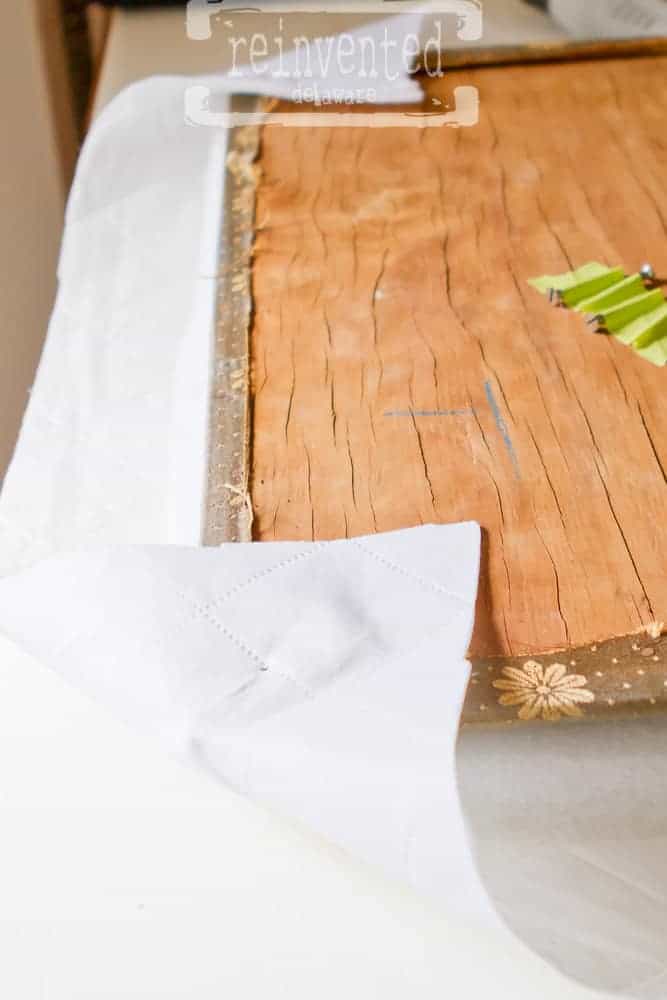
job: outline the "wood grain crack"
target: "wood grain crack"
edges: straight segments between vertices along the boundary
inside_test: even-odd
[[[660,200],[667,174],[667,144],[657,125],[667,118],[666,57],[658,55],[614,64],[543,65],[448,72],[446,91],[456,84],[478,86],[483,114],[477,128],[407,129],[272,127],[263,128],[252,278],[255,309],[251,333],[253,410],[252,489],[256,540],[349,537],[436,521],[476,520],[483,528],[484,556],[472,656],[534,655],[566,645],[576,649],[610,635],[628,635],[651,617],[667,621],[667,418],[665,374],[607,339],[586,333],[578,316],[551,307],[527,285],[528,277],[593,260],[622,265],[630,273],[645,259],[667,276],[667,208]],[[428,91],[446,98],[444,82],[432,80]]]

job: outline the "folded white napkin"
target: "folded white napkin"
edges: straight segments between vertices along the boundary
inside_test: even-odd
[[[0,581],[0,630],[53,670],[175,753],[209,769],[235,789],[274,807],[417,889],[468,914],[494,919],[471,862],[455,788],[454,745],[468,674],[465,653],[472,628],[478,567],[479,529],[473,524],[425,527],[339,542],[242,544],[207,550],[170,547],[123,548],[56,557]]]
[[[491,933],[435,908],[324,841],[296,829],[152,747],[0,635],[0,995],[17,1000],[207,1000],[283,997],[293,1000],[338,1000],[342,997],[381,997],[385,1000],[439,1000],[447,996],[501,1000],[591,1000],[592,995],[561,978],[502,929]]]
[[[0,983],[7,995],[30,998],[46,993],[55,999],[160,996],[183,1000],[214,1000],[222,989],[249,1000],[266,993],[333,998],[357,989],[401,1000],[405,995],[435,999],[451,989],[464,996],[578,998],[592,996],[527,953],[494,916],[471,861],[456,790],[454,746],[469,667],[463,659],[472,624],[480,540],[475,524],[421,528],[341,542],[228,545],[215,549],[136,547],[57,556],[0,580],[0,759],[0,946],[12,957],[0,965]],[[196,777],[178,774],[56,682],[56,674],[179,756],[346,850],[347,858],[250,810],[226,791],[215,801]],[[439,918],[371,873],[375,868],[438,902]]]

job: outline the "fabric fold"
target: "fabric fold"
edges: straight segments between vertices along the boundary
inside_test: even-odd
[[[324,543],[229,544],[219,548],[127,547],[55,557],[0,581],[0,630],[46,665],[180,757],[203,766],[234,789],[285,814],[430,897],[451,903],[474,919],[496,920],[471,862],[457,798],[454,762],[456,734],[469,671],[465,656],[473,621],[479,558],[479,528],[473,524],[424,527],[358,539]]]

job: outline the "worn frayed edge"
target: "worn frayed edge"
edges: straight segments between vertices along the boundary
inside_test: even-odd
[[[250,458],[250,330],[253,312],[251,264],[253,250],[256,195],[260,172],[257,162],[261,132],[259,126],[243,126],[231,130],[226,161],[226,179],[218,277],[210,411],[209,458],[204,537],[204,545],[218,545],[228,542],[252,541],[253,512],[249,486]]]

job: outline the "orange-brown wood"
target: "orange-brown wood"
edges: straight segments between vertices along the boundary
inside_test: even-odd
[[[667,58],[486,69],[448,74],[440,91],[471,83],[480,90],[480,122],[475,128],[385,129],[264,127],[253,274],[251,489],[257,539],[326,539],[434,522],[476,519],[484,529],[484,552],[473,656],[518,655],[574,646],[634,632],[654,620],[667,619],[667,369],[657,369],[614,340],[588,333],[581,317],[552,307],[525,283],[531,275],[559,272],[593,259],[635,270],[645,259],[667,277]]]

